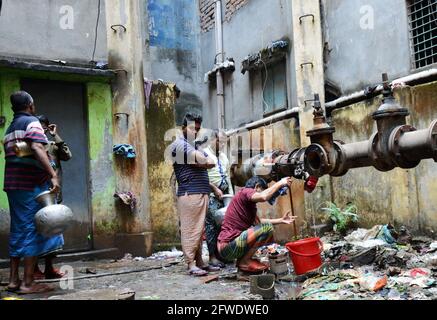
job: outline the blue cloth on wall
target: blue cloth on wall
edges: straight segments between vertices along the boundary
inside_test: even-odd
[[[113,146],[113,152],[118,155],[121,155],[129,159],[136,158],[136,155],[134,147],[128,144],[119,144]]]

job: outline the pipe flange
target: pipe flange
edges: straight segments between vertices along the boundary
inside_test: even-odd
[[[305,151],[304,159],[305,167],[309,173],[313,176],[320,177],[328,173],[329,165],[328,155],[322,146],[318,144],[311,144]]]
[[[368,154],[369,154],[372,161],[373,166],[378,170],[382,172],[387,172],[393,170],[395,167],[395,165],[390,164],[385,161],[384,156],[380,154],[378,150],[379,142],[379,137],[378,132],[376,132],[371,136],[370,140],[369,149]]]
[[[334,177],[340,177],[346,175],[349,170],[346,166],[346,162],[345,153],[342,146],[345,144],[343,141],[336,140],[333,142],[333,146],[337,156],[335,167],[333,171],[330,175]]]
[[[431,124],[429,131],[429,142],[432,148],[433,152],[433,158],[436,163],[437,161],[437,120],[434,120]]]
[[[393,158],[398,166],[403,169],[412,169],[419,165],[420,161],[411,161],[402,156],[400,149],[400,140],[403,135],[408,132],[413,132],[418,130],[410,125],[404,125],[398,127],[393,130],[390,136],[389,141],[389,150],[390,154]]]

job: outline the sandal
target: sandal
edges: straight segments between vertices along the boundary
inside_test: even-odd
[[[212,265],[213,264],[211,264],[204,266],[201,267],[199,268],[205,271],[214,272],[220,271],[221,269],[220,267]]]
[[[217,267],[222,269],[226,267],[226,266],[225,264],[221,262],[216,262],[218,263],[210,263],[208,264],[214,267]]]
[[[45,279],[49,280],[54,279],[60,279],[64,277],[65,275],[66,274],[62,273],[57,269],[53,269],[53,271],[49,273],[45,273]]]
[[[46,279],[46,278],[45,274],[38,270],[39,271],[34,272],[33,276],[34,280],[42,280]]]
[[[189,275],[195,276],[196,277],[200,277],[207,276],[208,274],[208,272],[204,270],[198,268],[194,268],[194,269],[189,270]]]
[[[268,266],[256,261],[253,260],[247,265],[238,266],[239,269],[244,272],[251,273],[260,273],[268,269],[269,268]]]
[[[54,287],[42,284],[33,284],[31,287],[27,288],[20,287],[18,291],[16,293],[20,295],[32,294],[43,293],[54,291]]]

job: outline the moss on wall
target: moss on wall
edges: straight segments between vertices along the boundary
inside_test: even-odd
[[[0,116],[6,117],[6,122],[4,126],[0,128],[0,135],[3,139],[5,133],[13,118],[13,112],[11,108],[10,99],[10,95],[14,92],[20,89],[20,85],[19,78],[13,75],[4,74],[0,74]],[[2,150],[0,160],[0,177],[1,189],[3,189],[4,171],[5,163],[3,145],[1,149]],[[0,194],[0,209],[7,210],[9,209],[7,197],[5,192],[1,191]]]
[[[118,221],[114,209],[114,200],[115,180],[113,167],[112,138],[113,127],[112,116],[112,97],[110,85],[102,83],[93,83],[87,83],[88,118],[89,122],[90,169],[91,187],[92,211],[93,217],[94,237],[101,237],[99,236],[111,237],[115,235],[119,229]],[[98,244],[100,239],[96,239]]]
[[[171,164],[165,162],[164,154],[167,147],[172,141],[165,141],[164,137],[167,131],[175,127],[175,110],[174,112],[175,98],[174,85],[159,83],[154,83],[151,94],[150,101],[150,105],[146,112],[147,147],[148,161],[148,169],[150,193],[150,205],[152,224],[152,229],[154,233],[154,244],[179,242],[179,221],[175,204],[174,187],[174,180],[172,180],[173,169]]]

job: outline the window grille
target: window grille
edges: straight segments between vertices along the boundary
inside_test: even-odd
[[[409,0],[408,3],[410,34],[413,58],[413,66],[416,68],[420,68],[437,62],[437,0]]]

